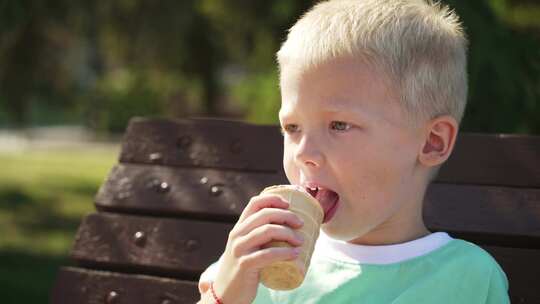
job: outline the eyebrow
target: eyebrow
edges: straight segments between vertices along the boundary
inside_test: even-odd
[[[344,106],[332,106],[328,107],[322,108],[323,112],[334,113],[348,113],[352,111],[353,112],[357,112],[356,110],[352,110],[352,108]]]
[[[336,114],[334,113],[341,114],[350,114],[357,115],[361,118],[365,118],[366,114],[359,110],[355,108],[348,105],[329,105],[331,106],[326,106],[320,110],[326,114]],[[284,108],[280,108],[278,115],[278,117],[280,120],[284,117],[291,115],[291,111],[285,110],[282,109]]]

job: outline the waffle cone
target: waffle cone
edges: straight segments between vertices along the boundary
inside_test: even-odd
[[[276,290],[288,290],[296,288],[301,285],[307,272],[315,244],[319,234],[319,230],[323,220],[324,214],[323,210],[318,201],[314,198],[302,188],[298,186],[288,185],[279,185],[265,188],[260,194],[268,194],[277,195],[290,204],[289,210],[293,212],[304,221],[304,225],[296,231],[302,235],[304,239],[299,256],[295,260],[281,261],[273,263],[261,270],[261,282],[267,287]],[[288,242],[277,241],[268,243],[264,248],[273,247],[292,247]]]

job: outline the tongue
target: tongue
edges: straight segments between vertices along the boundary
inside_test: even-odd
[[[326,219],[326,216],[329,210],[333,207],[336,202],[338,198],[338,197],[337,193],[333,192],[334,191],[324,189],[320,189],[315,195],[315,197],[319,202],[324,211],[325,217]]]

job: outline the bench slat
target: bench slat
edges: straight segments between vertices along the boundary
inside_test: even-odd
[[[213,120],[179,120],[175,121],[167,120],[137,118],[131,120],[124,136],[120,158],[120,162],[155,164],[175,166],[225,168],[231,169],[255,171],[266,171],[273,172],[281,169],[282,157],[282,137],[278,129],[274,126],[253,125],[241,122]]]
[[[196,280],[201,272],[211,263],[217,260],[224,247],[231,224],[220,224],[185,220],[148,218],[135,216],[122,216],[101,213],[91,215],[85,218],[78,234],[72,254],[72,258],[82,265],[100,269],[108,269],[119,272],[127,271],[169,277]],[[535,281],[540,272],[540,264],[534,262],[540,255],[540,250],[491,246],[482,246],[492,254],[505,270],[512,285],[511,294],[514,299],[525,299],[525,303],[535,303],[529,299],[538,299],[536,287],[526,283]],[[144,242],[138,243],[135,234],[139,231],[144,232],[145,236]]]
[[[126,164],[122,164],[115,167],[96,197],[96,205],[99,210],[183,217],[194,219],[219,220],[234,223],[251,197],[257,194],[268,185],[286,183],[286,178],[276,173],[260,173],[206,169],[175,168]],[[437,183],[431,185],[427,193],[424,213],[427,224],[431,229],[476,234],[475,239],[479,239],[484,243],[508,246],[540,248],[540,189],[509,188],[486,186],[458,185]],[[211,191],[214,186],[220,188],[215,192]],[[164,182],[167,186],[162,188]]]
[[[461,133],[458,137],[455,148],[447,162],[441,169],[439,177],[435,180],[439,182],[509,186],[533,188],[540,188],[540,136],[520,135],[473,134]]]
[[[197,278],[201,271],[218,258],[226,244],[231,225],[222,223],[147,217],[97,213],[86,216],[79,228],[71,255],[81,265],[91,268],[107,265],[109,269],[121,272],[129,272],[140,269],[142,272],[193,280]]]
[[[537,282],[540,275],[540,263],[537,262],[540,255],[540,250],[526,249],[507,248],[491,246],[482,247],[491,254],[498,262],[504,270],[508,278],[511,300],[512,303],[540,303],[540,294],[537,285],[532,282]]]
[[[198,169],[139,165],[129,164],[119,164],[113,168],[107,180],[100,189],[95,199],[97,210],[118,211],[159,215],[178,215],[193,218],[202,218],[224,220],[231,222],[235,221],[244,208],[249,198],[257,194],[268,185],[280,184],[285,182],[286,178],[276,173],[260,173],[196,168]]]
[[[283,143],[277,126],[261,126],[240,122],[216,120],[163,120],[138,118],[131,121],[124,137],[120,161],[128,163],[158,164],[172,166],[219,168],[236,170],[282,172],[282,161]],[[442,169],[436,181],[441,182],[540,188],[540,136],[510,135],[494,135],[460,133],[454,152]]]
[[[493,244],[502,246],[532,248],[540,249],[540,189],[505,188],[501,187],[443,184],[432,184],[428,190],[424,206],[424,216],[427,226],[434,230],[451,231],[474,239],[484,244]]]
[[[50,296],[50,304],[80,304],[113,303],[145,303],[168,304],[177,304],[194,303],[199,300],[199,293],[196,281],[186,281],[142,275],[124,274],[102,271],[89,270],[71,267],[63,267],[58,273],[55,285]]]

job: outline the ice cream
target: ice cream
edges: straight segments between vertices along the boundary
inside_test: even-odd
[[[261,270],[261,282],[267,287],[276,290],[288,290],[296,288],[301,285],[308,268],[315,243],[319,235],[319,229],[324,217],[324,213],[322,208],[316,199],[309,194],[306,190],[301,187],[292,185],[280,185],[268,187],[260,193],[277,195],[290,204],[289,210],[293,212],[304,221],[304,225],[296,231],[304,237],[302,249],[298,258],[294,260],[276,262],[266,267]],[[279,247],[292,246],[287,242],[281,242],[277,241],[268,243],[265,247]]]

